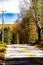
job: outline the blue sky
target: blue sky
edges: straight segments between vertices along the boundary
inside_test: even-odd
[[[5,13],[4,16],[4,23],[7,24],[12,24],[16,22],[14,21],[16,21],[18,17],[17,16],[18,13]],[[0,24],[2,24],[2,14],[0,12]]]
[[[4,23],[7,24],[12,24],[16,22],[14,21],[16,21],[18,17],[17,16],[19,12],[19,6],[18,8],[19,4],[18,0],[0,0],[0,25],[2,22],[2,15],[1,11],[4,10],[6,11],[4,15]]]

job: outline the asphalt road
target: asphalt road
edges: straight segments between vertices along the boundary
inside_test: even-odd
[[[43,51],[42,51],[38,49],[33,46],[32,46],[25,44],[18,44],[14,45],[8,45],[6,51],[5,57],[3,65],[43,65]]]

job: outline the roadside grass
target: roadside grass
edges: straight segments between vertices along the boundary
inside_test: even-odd
[[[0,44],[0,60],[0,65],[3,64],[3,60],[1,60],[2,59],[4,59],[6,51],[7,46],[6,43],[2,43],[4,44]]]
[[[43,51],[43,44],[40,43],[40,45],[37,41],[36,43],[31,43],[30,45],[34,46],[34,47],[39,49]]]
[[[43,46],[39,45],[35,45],[35,47],[43,51]]]

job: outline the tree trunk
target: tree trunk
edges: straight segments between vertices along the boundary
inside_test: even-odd
[[[40,35],[41,39],[40,47],[41,46],[43,46],[43,27],[42,25],[41,32],[40,34],[42,35]]]

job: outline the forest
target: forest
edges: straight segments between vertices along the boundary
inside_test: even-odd
[[[30,2],[29,4],[28,0],[27,1],[25,0],[21,1],[19,0],[19,5],[20,3],[19,9],[20,7],[20,13],[18,17],[19,17],[19,20],[15,21],[16,23],[15,22],[16,28],[13,24],[12,32],[11,29],[8,27],[4,27],[4,43],[9,44],[27,44],[36,45],[37,47],[37,45],[42,48],[43,46],[43,22],[42,18],[43,20],[42,11],[40,0],[30,0]],[[2,40],[2,28],[0,31],[0,43]],[[30,4],[30,6],[28,5]],[[17,25],[16,26],[16,24],[17,24]]]

